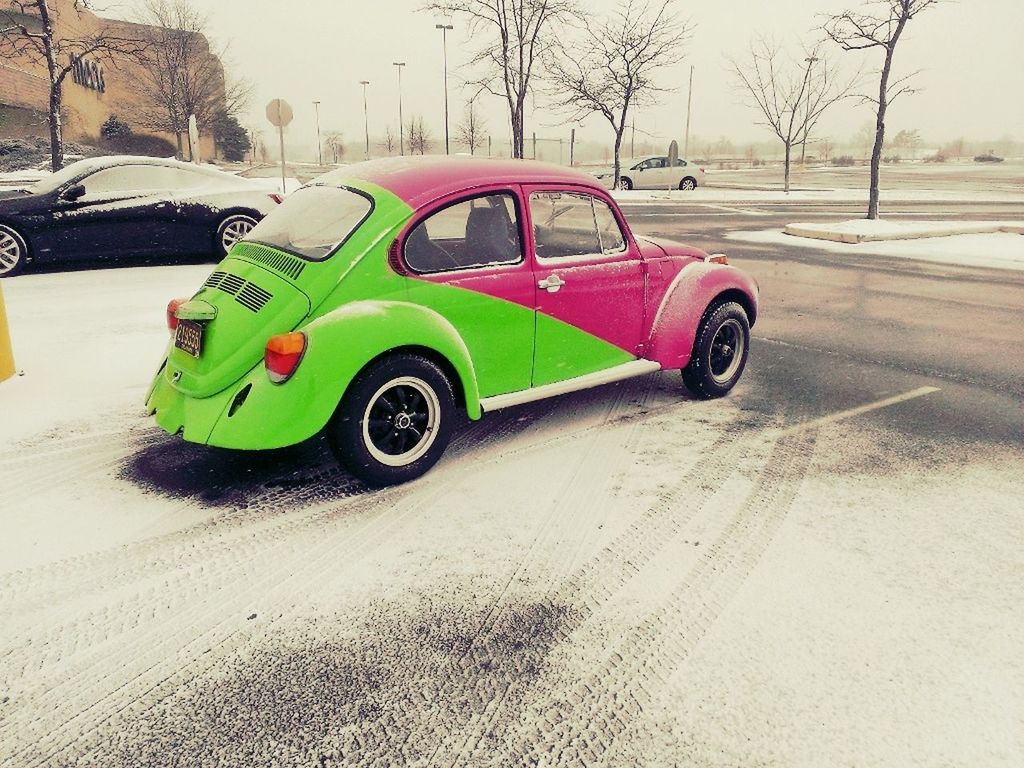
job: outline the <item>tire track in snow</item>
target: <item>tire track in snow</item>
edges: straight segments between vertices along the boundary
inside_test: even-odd
[[[51,699],[62,699],[56,702],[57,718],[62,714],[71,718],[65,722],[69,726],[77,723],[74,728],[67,727],[63,728],[58,727],[51,732],[50,738],[59,738],[62,731],[68,731],[65,736],[71,735],[67,743],[72,743],[77,739],[76,732],[80,734],[90,731],[88,724],[83,724],[84,720],[91,718],[98,717],[99,721],[105,720],[106,716],[94,712],[104,701],[105,696],[101,696],[95,701],[83,707],[82,701],[86,691],[92,693],[92,698],[96,698],[95,694],[103,685],[103,672],[87,668],[76,675],[71,676],[64,685],[59,685],[47,692],[40,701],[35,701],[34,704],[44,708]],[[169,628],[166,624],[172,623],[179,626],[184,618],[189,618],[198,627],[203,624],[205,619],[207,624],[214,618],[215,611],[200,611],[200,615],[183,617],[179,615],[173,616],[168,623],[162,623],[156,627],[144,633],[142,638],[132,640],[132,644],[136,649],[152,647],[152,641],[159,640]],[[243,585],[242,595],[234,594],[232,602],[240,602],[239,598],[254,594],[262,591],[262,587],[280,583],[278,577],[287,569],[278,568],[272,578],[265,579],[256,586]],[[145,675],[153,678],[153,671],[160,665],[159,658],[168,656],[162,644],[160,653],[153,652],[149,655],[158,657],[154,667],[148,668],[134,678],[119,682],[117,688],[118,694],[126,694],[126,690],[133,685],[134,681]],[[20,731],[19,726],[24,724],[24,719],[15,719],[7,730],[15,729]],[[75,689],[79,694],[70,698],[61,698],[62,694],[67,692],[69,688]],[[204,633],[197,634],[201,628],[189,633],[197,640],[203,638]],[[518,452],[529,450],[528,446],[514,450]],[[439,473],[436,477],[436,482],[443,482]],[[185,648],[190,643],[195,641],[186,639]],[[102,659],[97,659],[98,666],[102,666]],[[295,578],[295,573],[290,573],[289,579]],[[94,655],[102,655],[101,651],[97,650]],[[548,445],[553,442],[549,440],[543,444]],[[88,677],[90,672],[94,673],[92,678]],[[220,602],[224,603],[225,599],[221,598]],[[98,673],[100,679],[95,679]],[[218,626],[214,622],[214,629]],[[176,652],[180,654],[181,648]],[[328,546],[334,548],[333,544]],[[302,554],[304,560],[306,555]]]
[[[756,484],[694,567],[677,575],[676,584],[641,622],[604,649],[602,662],[583,680],[531,700],[518,716],[504,721],[510,727],[479,735],[475,751],[465,753],[451,765],[505,764],[509,759],[544,765],[602,765],[612,754],[619,737],[641,717],[645,706],[657,695],[674,669],[683,663],[742,585],[772,541],[798,491],[811,459],[816,433],[806,432],[782,437],[773,444],[767,463],[758,473]]]

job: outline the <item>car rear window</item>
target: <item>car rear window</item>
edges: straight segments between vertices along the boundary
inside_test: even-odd
[[[313,261],[322,261],[334,253],[372,212],[372,201],[368,196],[350,189],[320,185],[301,188],[290,195],[255,227],[244,239],[279,248]]]

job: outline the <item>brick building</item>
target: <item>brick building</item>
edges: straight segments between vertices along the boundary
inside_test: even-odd
[[[138,63],[127,57],[104,58],[87,56],[77,62],[64,81],[62,119],[65,139],[86,142],[95,141],[104,122],[113,114],[127,121],[137,133],[148,132],[134,123],[133,116],[146,109],[144,89],[139,86],[146,76]],[[47,121],[49,86],[46,64],[40,58],[23,53],[11,55],[5,50],[0,61],[0,138],[8,138],[47,135]],[[148,29],[143,25],[99,17],[87,9],[75,10],[73,0],[49,0],[56,38],[64,40],[81,39],[102,30],[121,38],[144,39]],[[38,16],[22,14],[7,0],[0,0],[0,30],[13,21],[34,30],[42,29]],[[202,136],[201,155],[207,158],[214,155],[212,136]],[[223,80],[223,69],[206,40],[200,36],[201,49],[214,60]],[[175,136],[148,130],[175,143]]]

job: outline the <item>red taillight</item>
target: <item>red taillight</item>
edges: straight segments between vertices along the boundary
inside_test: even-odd
[[[283,202],[283,195],[275,193],[270,193],[269,196],[275,203],[279,204]]]
[[[288,380],[293,374],[297,368],[305,351],[307,340],[305,334],[300,332],[295,332],[272,337],[268,340],[265,351],[264,361],[268,376],[272,382],[279,384]]]
[[[178,325],[178,319],[176,315],[178,308],[189,300],[188,298],[177,298],[172,300],[167,304],[166,315],[166,319],[169,330],[174,331]]]

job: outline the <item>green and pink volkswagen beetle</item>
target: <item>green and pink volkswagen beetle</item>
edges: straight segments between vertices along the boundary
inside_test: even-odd
[[[684,385],[699,398],[719,397],[732,389],[743,371],[759,303],[756,282],[724,259],[681,244],[633,235],[610,195],[590,176],[557,166],[525,161],[420,157],[369,161],[331,172],[298,190],[233,247],[192,298],[171,301],[166,312],[173,339],[146,401],[160,427],[189,441],[236,449],[270,449],[302,442],[324,430],[337,459],[352,473],[372,485],[398,484],[423,474],[439,459],[449,440],[456,408],[477,420],[490,411],[665,369],[681,369]]]

